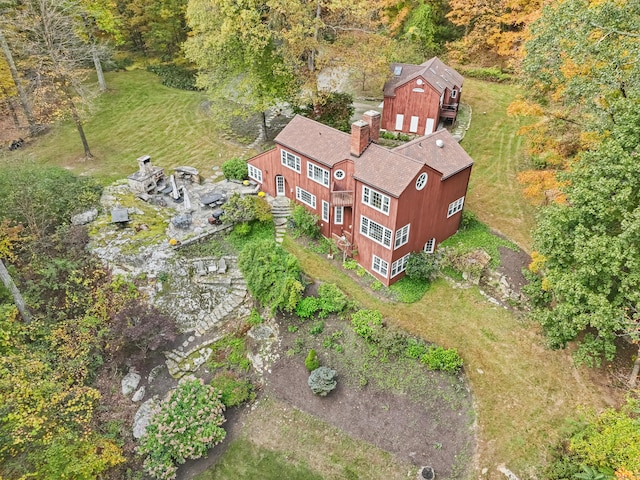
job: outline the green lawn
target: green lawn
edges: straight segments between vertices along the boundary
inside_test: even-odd
[[[521,126],[527,123],[525,119],[506,116],[506,109],[520,92],[519,87],[509,84],[490,83],[469,78],[464,81],[464,90],[462,101],[472,106],[472,123],[461,144],[474,160],[469,192],[464,205],[477,214],[479,218],[493,229],[504,235],[527,251],[531,251],[531,230],[534,225],[534,208],[523,198],[520,185],[517,181],[517,174],[523,169],[526,162],[524,155],[524,138],[516,133]]]
[[[75,126],[69,122],[53,128],[50,133],[40,138],[19,153],[23,156],[41,162],[69,168],[80,174],[91,175],[106,183],[123,178],[137,169],[136,159],[141,155],[150,154],[153,163],[166,168],[187,165],[199,168],[204,176],[209,176],[213,166],[220,165],[229,158],[244,153],[242,147],[226,140],[218,129],[214,118],[208,117],[203,109],[204,95],[198,92],[190,92],[169,88],[161,85],[159,77],[142,69],[123,72],[108,73],[106,77],[109,91],[96,99],[93,115],[86,121],[85,131],[94,159],[86,161],[82,159],[83,149]]]

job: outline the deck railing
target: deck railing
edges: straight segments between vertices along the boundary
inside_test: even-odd
[[[353,191],[331,191],[331,202],[333,206],[353,206]]]

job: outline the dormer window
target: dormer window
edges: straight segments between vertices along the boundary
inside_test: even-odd
[[[457,93],[458,93],[456,89],[453,89],[451,93],[451,98],[453,99],[457,98]]]

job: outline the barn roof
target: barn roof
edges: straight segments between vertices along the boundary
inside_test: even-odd
[[[393,77],[386,82],[384,86],[384,96],[394,96],[397,88],[416,78],[421,77],[441,94],[444,92],[445,88],[453,89],[456,86],[461,87],[463,83],[464,79],[457,71],[443,63],[438,57],[434,57],[420,65],[405,64],[397,63],[391,64],[390,68],[393,73]]]
[[[330,167],[343,160],[351,160],[354,164],[354,177],[360,181],[397,198],[420,172],[425,165],[440,173],[443,180],[472,165],[473,161],[447,130],[441,130],[391,150],[373,143],[369,145],[359,158],[350,154],[350,135],[297,114],[275,139],[275,142],[286,148],[305,156],[325,166]],[[442,147],[437,146],[438,139],[442,142]]]

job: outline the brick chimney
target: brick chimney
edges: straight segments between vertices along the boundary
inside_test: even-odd
[[[371,141],[375,143],[378,143],[380,133],[381,119],[381,114],[374,110],[369,110],[363,114],[362,120],[369,124],[370,130],[369,136]]]
[[[370,128],[368,123],[362,120],[354,122],[351,126],[351,132],[350,153],[356,157],[360,157],[367,147],[370,139],[369,135],[370,133]]]

